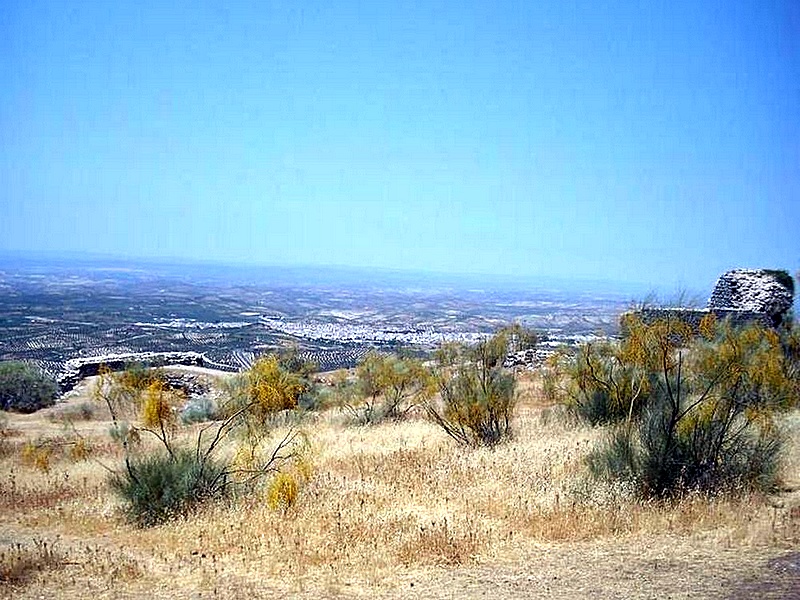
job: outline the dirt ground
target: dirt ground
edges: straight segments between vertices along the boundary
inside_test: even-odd
[[[686,517],[679,505],[665,523],[588,536],[587,539],[547,539],[547,536],[519,535],[500,538],[496,534],[466,559],[440,563],[410,557],[407,561],[385,558],[397,549],[369,539],[345,539],[356,555],[327,563],[308,560],[309,552],[296,549],[306,539],[310,545],[329,543],[331,521],[301,511],[289,523],[254,509],[248,512],[220,509],[219,513],[140,532],[121,517],[102,473],[94,463],[59,463],[48,474],[38,473],[12,452],[0,461],[0,559],[5,565],[27,561],[24,576],[0,583],[0,598],[690,598],[749,600],[758,598],[800,598],[800,475],[796,434],[784,492],[761,505],[742,505],[743,515]],[[317,505],[310,507],[324,515],[335,510],[326,504],[345,495],[335,470],[356,457],[367,462],[367,451],[395,456],[433,435],[420,424],[352,431],[336,421],[315,423],[326,430],[316,438],[329,455],[321,457]],[[64,404],[32,415],[9,415],[10,439],[18,450],[26,440],[65,436],[64,423],[47,415],[87,401],[92,382],[86,382]],[[493,506],[498,515],[492,523],[506,526],[517,517],[501,517],[514,502],[476,474],[475,486],[495,491],[497,498],[483,498],[485,506]],[[539,405],[522,406],[521,428],[559,440],[559,432],[541,425]],[[100,440],[107,437],[108,423],[101,414],[76,424],[82,434]],[[382,474],[377,480],[371,467],[345,481],[350,492],[354,486],[370,490],[393,474]],[[412,457],[440,456],[448,440],[421,443],[424,448]],[[493,460],[494,454],[479,454],[451,465],[469,471],[470,466]],[[454,482],[454,496],[462,495],[474,504],[473,492]],[[248,551],[227,548],[237,537],[248,538]],[[377,491],[367,500],[382,510],[386,500]],[[239,528],[223,540],[220,514],[226,525]],[[444,505],[416,500],[429,511],[441,510]],[[569,525],[579,530],[583,525],[580,510]],[[673,528],[671,524],[690,519],[691,526]],[[277,537],[277,551],[262,538]],[[388,519],[385,513],[367,513],[372,519]],[[529,456],[512,447],[508,456]],[[230,520],[253,518],[252,523],[227,523]],[[546,470],[547,477],[558,477],[559,469]],[[598,523],[587,521],[584,526],[598,530]],[[352,528],[350,536],[368,535]]]
[[[665,538],[573,544],[551,544],[493,560],[467,566],[398,570],[390,580],[372,582],[368,587],[361,582],[331,581],[322,584],[298,576],[279,583],[231,573],[212,575],[200,554],[190,554],[177,566],[161,566],[132,580],[125,577],[124,567],[132,557],[140,563],[152,563],[152,559],[133,549],[121,547],[104,537],[54,535],[60,547],[83,548],[109,562],[107,577],[85,577],[86,566],[78,560],[35,575],[31,585],[0,585],[0,598],[150,598],[285,598],[491,598],[495,600],[522,598],[632,598],[647,599],[715,598],[735,600],[800,598],[800,552],[759,549],[744,551],[696,541]],[[0,538],[2,545],[53,535],[38,529],[4,528]]]

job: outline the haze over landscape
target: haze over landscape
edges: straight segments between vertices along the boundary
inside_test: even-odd
[[[211,260],[224,263],[358,267],[537,277],[586,278],[707,291],[721,271],[735,267],[797,268],[800,254],[796,225],[800,220],[800,13],[797,2],[686,2],[609,5],[591,2],[391,3],[236,2],[225,6],[151,2],[77,3],[5,2],[0,21],[0,252],[15,255],[100,255],[140,259]]]

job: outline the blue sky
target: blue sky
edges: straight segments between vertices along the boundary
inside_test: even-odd
[[[800,269],[800,6],[796,1],[546,2],[48,2],[6,0],[0,18],[0,251],[82,252],[134,257],[180,258],[279,265],[333,265],[603,279],[708,288],[720,271],[737,266]]]

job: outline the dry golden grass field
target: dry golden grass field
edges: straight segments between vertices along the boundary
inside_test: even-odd
[[[531,377],[521,383],[512,441],[493,449],[463,449],[423,417],[370,427],[352,426],[336,409],[308,416],[297,425],[310,439],[313,472],[294,506],[284,512],[270,509],[263,493],[209,505],[183,519],[143,530],[126,522],[103,465],[119,468],[121,454],[109,436],[108,416],[98,404],[89,416],[77,409],[89,398],[88,383],[67,402],[31,415],[8,414],[0,459],[0,597],[9,598],[450,598],[800,598],[800,413],[785,418],[791,436],[784,475],[787,490],[777,496],[730,499],[687,498],[671,505],[637,502],[623,491],[588,481],[583,459],[604,431],[576,424],[557,408],[545,405]],[[272,433],[277,441],[286,431],[280,427]],[[80,417],[67,424],[65,413]]]

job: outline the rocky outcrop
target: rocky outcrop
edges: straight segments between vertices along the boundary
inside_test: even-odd
[[[766,314],[773,326],[779,325],[787,312],[793,305],[794,285],[791,277],[784,271],[757,269],[737,269],[726,272],[720,277],[708,302],[709,310],[747,311]]]
[[[551,352],[541,349],[531,349],[533,348],[510,353],[505,360],[503,366],[506,368],[531,368],[542,365]]]

